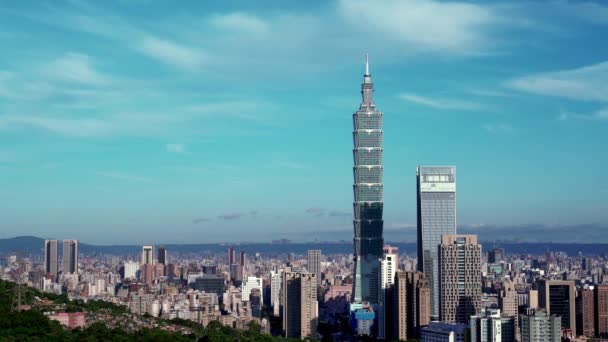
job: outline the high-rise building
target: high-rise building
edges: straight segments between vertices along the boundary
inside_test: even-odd
[[[52,275],[53,281],[57,281],[58,271],[58,240],[45,240],[45,273]]]
[[[503,248],[494,248],[488,251],[488,262],[491,263],[496,263],[500,262],[504,260],[505,252]]]
[[[392,291],[392,310],[390,319],[386,329],[387,335],[387,340],[406,340],[420,337],[421,328],[428,325],[430,320],[430,289],[426,280],[422,272],[397,272],[394,285]]]
[[[315,274],[317,281],[317,285],[318,287],[321,283],[321,256],[322,258],[321,250],[308,250],[307,257],[307,266],[308,272]]]
[[[353,302],[357,304],[365,302],[377,304],[379,300],[379,291],[380,261],[382,257],[383,237],[383,212],[382,155],[383,151],[382,144],[382,113],[376,107],[373,101],[373,93],[374,89],[369,71],[369,64],[366,57],[366,70],[361,92],[362,96],[362,102],[359,108],[353,115],[354,130],[353,134],[354,142],[353,154],[354,158],[354,205],[354,249],[355,275],[353,283]]]
[[[66,274],[78,274],[78,240],[63,240],[62,263],[62,272]]]
[[[440,291],[440,320],[455,323],[468,323],[470,317],[480,312],[481,308],[481,245],[477,243],[477,235],[443,235],[439,249],[439,257],[440,271],[439,275]]]
[[[164,245],[160,245],[158,248],[158,262],[159,264],[166,265],[167,263],[167,253],[166,249]]]
[[[276,271],[271,271],[271,297],[270,301],[273,309],[273,315],[278,317],[280,314],[281,293],[282,275],[282,270],[278,270]]]
[[[228,252],[228,265],[229,267],[234,264],[235,264],[236,260],[236,253],[234,248],[233,247],[229,247]]]
[[[520,315],[519,324],[521,338],[521,342],[561,342],[561,317],[554,315],[549,315],[545,310],[535,310],[529,315]]]
[[[598,337],[604,338],[608,338],[608,285],[595,285],[595,291],[594,295],[595,301],[595,332]]]
[[[284,272],[282,282],[281,296],[282,308],[281,312],[283,325],[283,332],[285,337],[296,338],[316,337],[318,321],[318,308],[316,278],[314,274],[306,273]]]
[[[378,339],[385,339],[391,335],[385,332],[387,325],[390,329],[390,322],[386,319],[392,317],[391,313],[392,307],[392,288],[395,281],[395,277],[398,266],[398,248],[387,245],[385,245],[383,249],[384,253],[381,262],[380,286],[378,316]]]
[[[484,313],[480,315],[471,316],[470,320],[471,338],[471,342],[516,342],[516,333],[517,321],[515,317],[511,316],[501,316],[501,313],[499,309],[487,309]]]
[[[246,255],[245,251],[241,250],[240,253],[240,264],[241,266],[245,266],[246,262]]]
[[[531,309],[536,309],[539,307],[538,290],[530,289],[528,292],[528,308]]]
[[[540,307],[546,310],[549,315],[556,315],[561,317],[561,328],[569,330],[576,335],[576,321],[575,298],[575,294],[576,290],[574,281],[552,280],[540,280],[538,288],[539,292]]]
[[[438,247],[441,243],[441,235],[456,235],[456,172],[454,166],[418,166],[417,171],[417,226],[418,270],[424,273],[431,289],[431,319],[438,319],[440,314],[439,265]]]
[[[148,264],[152,265],[154,262],[154,257],[153,246],[149,245],[146,245],[142,247],[141,266]]]
[[[241,288],[242,293],[241,295],[242,301],[248,301],[251,293],[252,289],[259,289],[260,293],[260,295],[263,291],[263,278],[248,276],[243,282]]]
[[[595,336],[595,293],[594,286],[586,286],[578,292],[578,296],[576,300],[576,315],[577,335],[582,335],[590,338]]]
[[[505,279],[503,282],[503,286],[499,292],[498,299],[498,304],[500,309],[503,316],[511,317],[515,317],[515,321],[517,322],[518,308],[518,294],[515,288],[514,283],[510,280]]]
[[[138,275],[137,275],[140,270],[140,264],[139,262],[131,261],[126,261],[124,264],[124,279],[130,279],[134,280],[138,278]]]
[[[140,270],[140,281],[147,284],[153,284],[154,280],[154,265],[150,263],[146,263],[141,265]]]

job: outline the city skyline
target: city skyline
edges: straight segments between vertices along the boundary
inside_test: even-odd
[[[608,222],[608,192],[602,182],[605,167],[608,67],[608,47],[596,43],[606,33],[608,7],[601,4],[551,2],[539,13],[537,4],[524,3],[510,6],[483,2],[383,1],[370,7],[356,1],[302,3],[289,9],[240,3],[200,7],[193,3],[148,6],[140,19],[126,15],[134,4],[55,3],[36,7],[14,3],[0,5],[0,18],[6,26],[0,35],[5,57],[0,63],[0,167],[3,226],[0,238],[27,235],[67,238],[104,244],[137,241],[144,229],[151,241],[179,242],[204,241],[295,239],[352,236],[351,139],[349,126],[365,50],[369,50],[382,109],[391,114],[385,122],[384,232],[416,239],[416,165],[457,165],[459,172],[458,222],[483,237],[485,227],[533,227],[567,241],[570,227],[590,226],[595,228],[589,241],[601,241]],[[401,21],[395,13],[411,13],[418,9],[419,17]],[[503,228],[504,240],[520,237],[512,230]],[[572,24],[568,32],[561,28],[564,22]]]

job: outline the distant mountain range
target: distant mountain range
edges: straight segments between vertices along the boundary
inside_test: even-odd
[[[569,255],[576,255],[580,253],[584,255],[599,255],[608,254],[608,243],[561,243],[517,242],[487,241],[482,243],[484,252],[497,246],[503,248],[510,254],[523,254],[540,255],[548,251],[557,252],[565,252]],[[233,245],[238,250],[244,250],[250,257],[258,252],[264,255],[275,255],[293,253],[301,255],[305,254],[308,249],[320,249],[325,254],[343,254],[352,253],[352,242],[340,241],[339,242],[299,243],[284,242],[280,243],[237,243]],[[0,257],[21,253],[25,256],[43,256],[45,239],[31,236],[22,236],[8,239],[0,239]],[[125,256],[130,255],[137,258],[141,250],[141,245],[111,245],[105,246],[80,243],[80,252],[86,256],[107,255]],[[205,254],[213,254],[226,253],[229,244],[164,244],[170,255]],[[416,255],[416,243],[408,242],[389,242],[390,244],[399,248],[401,254]]]

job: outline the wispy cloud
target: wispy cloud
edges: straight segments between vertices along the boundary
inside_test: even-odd
[[[436,109],[445,110],[477,110],[483,107],[481,104],[473,102],[459,100],[438,98],[423,96],[411,93],[403,93],[399,95],[400,99],[419,105],[425,106]]]
[[[109,134],[113,128],[111,124],[101,119],[89,118],[69,118],[35,115],[8,115],[4,116],[0,116],[0,129],[10,129],[29,128],[40,129],[55,133],[73,137],[99,137]]]
[[[137,46],[140,51],[145,54],[164,63],[188,70],[192,71],[200,69],[203,66],[205,58],[203,52],[197,49],[172,41],[155,37],[150,35],[142,39]]]
[[[158,182],[150,178],[119,172],[96,171],[90,173],[94,175],[113,179],[133,182],[148,183],[153,184]]]
[[[79,83],[89,85],[104,85],[109,83],[110,79],[106,76],[98,71],[93,66],[93,61],[91,57],[85,54],[70,52],[51,62],[44,68],[44,72],[55,79],[67,82]]]
[[[590,114],[584,114],[568,111],[563,111],[558,115],[557,120],[561,121],[574,120],[578,120],[601,121],[608,121],[608,107],[604,107]]]
[[[412,48],[424,50],[449,52],[456,54],[467,54],[487,51],[489,43],[488,28],[496,24],[496,17],[490,8],[476,4],[464,2],[443,2],[431,0],[414,0],[410,1],[388,0],[376,1],[371,7],[368,1],[358,0],[341,0],[338,4],[338,11],[352,25],[374,33],[376,37],[385,36],[394,42],[404,44]]]
[[[186,154],[190,153],[186,150],[186,146],[183,144],[169,143],[171,144],[166,144],[166,151],[171,153],[182,154]]]
[[[312,208],[308,208],[305,212],[314,216],[320,217],[325,215],[325,210],[322,208],[317,207],[313,207]]]
[[[237,31],[252,35],[263,35],[268,33],[270,28],[267,22],[256,16],[248,13],[240,12],[236,12],[223,15],[217,15],[211,18],[210,23],[213,26],[220,29],[230,31]]]
[[[600,63],[573,69],[555,71],[533,74],[514,79],[507,82],[507,86],[517,90],[535,94],[561,97],[574,100],[593,101],[600,101],[604,102],[608,101],[608,62]]]
[[[232,212],[230,213],[225,213],[218,215],[218,219],[223,220],[233,220],[243,218],[241,217],[246,216],[246,214],[242,212]]]
[[[342,211],[336,210],[331,210],[328,214],[329,217],[351,217],[353,214],[349,212]]]

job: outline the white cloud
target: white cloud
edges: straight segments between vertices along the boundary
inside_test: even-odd
[[[171,143],[166,145],[166,151],[169,152],[179,154],[184,154],[188,153],[186,150],[186,146],[183,144],[179,144]]]
[[[400,99],[416,104],[442,110],[477,110],[482,107],[479,103],[458,100],[433,98],[410,93],[403,93],[399,95]]]
[[[106,135],[111,132],[113,127],[110,123],[103,120],[90,118],[86,119],[74,119],[44,116],[24,115],[16,116],[14,115],[10,116],[0,116],[0,129],[7,129],[25,127],[36,128],[46,130],[51,132],[74,137],[94,137]]]
[[[338,4],[338,12],[353,26],[364,32],[373,32],[375,37],[387,37],[388,41],[405,43],[409,46],[422,50],[443,51],[459,54],[468,53],[478,53],[486,49],[489,39],[487,35],[487,28],[495,23],[495,16],[490,9],[476,4],[461,2],[442,2],[431,0],[384,0],[371,2],[360,0],[341,0]]]
[[[147,36],[140,41],[137,48],[143,53],[164,63],[188,70],[195,70],[200,68],[204,63],[204,56],[202,51],[179,44],[173,41],[162,39],[152,36]]]
[[[507,83],[507,86],[522,91],[536,94],[562,97],[575,100],[596,101],[608,101],[608,62],[604,62],[574,69],[564,70],[533,74],[512,80]]]
[[[594,117],[601,120],[608,120],[608,107],[607,107],[600,110],[595,113]]]
[[[44,71],[50,76],[55,79],[67,82],[78,83],[88,85],[103,85],[109,83],[110,79],[98,71],[93,67],[92,58],[84,54],[70,52],[53,61],[48,65],[44,67]]]
[[[217,15],[210,20],[211,25],[222,30],[234,31],[238,31],[250,34],[255,34],[259,35],[268,33],[269,29],[269,25],[263,20],[254,15],[241,12],[237,12],[224,15]]]

